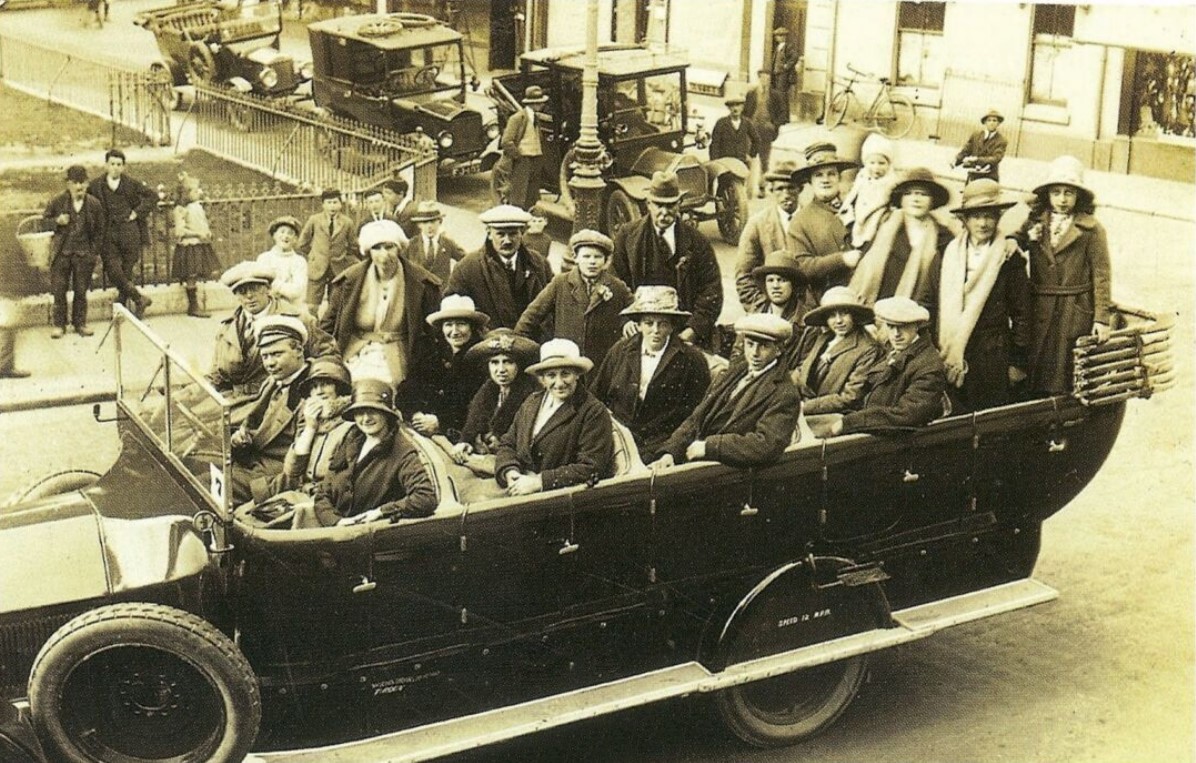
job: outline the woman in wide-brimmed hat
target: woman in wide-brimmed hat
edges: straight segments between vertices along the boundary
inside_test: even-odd
[[[543,389],[528,397],[520,408],[511,427],[501,439],[496,456],[495,476],[497,483],[511,495],[521,495],[568,486],[611,476],[613,468],[613,430],[609,411],[582,385],[582,376],[593,368],[592,362],[583,356],[575,343],[566,339],[553,339],[540,346],[540,361],[529,366],[524,372],[537,376]]]
[[[1029,340],[1029,285],[1024,257],[1016,251],[1006,255],[1004,242],[996,237],[1000,216],[1015,203],[1002,200],[999,184],[984,177],[964,186],[961,204],[951,211],[962,220],[965,231],[946,246],[941,267],[936,335],[947,373],[953,412],[962,413],[1005,404],[1012,400],[1012,384],[1026,377],[1026,353]]]
[[[857,295],[846,287],[833,287],[824,294],[819,307],[806,313],[803,320],[808,329],[803,339],[800,354],[802,360],[792,377],[802,391],[804,413],[809,415],[845,412],[856,407],[863,397],[868,370],[884,352],[864,328],[873,321],[873,310],[862,303]]]
[[[1068,393],[1072,385],[1072,348],[1079,337],[1093,333],[1101,342],[1108,338],[1112,319],[1110,259],[1106,231],[1094,214],[1094,192],[1085,184],[1083,164],[1072,156],[1061,156],[1051,163],[1046,181],[1036,188],[1030,215],[1014,238],[1023,250],[1028,251],[1033,305],[1032,333],[1029,361],[1029,390],[1044,394]]]

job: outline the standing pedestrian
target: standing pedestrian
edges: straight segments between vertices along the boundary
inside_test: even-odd
[[[507,178],[507,188],[495,188],[495,193],[507,203],[528,210],[539,200],[543,150],[535,106],[545,104],[548,99],[541,87],[532,85],[526,88],[522,102],[522,108],[510,117],[504,130],[500,143],[502,151],[502,172]]]
[[[94,179],[88,187],[88,193],[100,201],[105,213],[104,242],[100,252],[107,280],[118,289],[118,300],[141,318],[153,300],[142,294],[133,283],[135,269],[141,259],[143,248],[149,240],[148,221],[158,201],[157,194],[144,184],[126,175],[126,156],[120,149],[111,149],[105,153],[105,174]]]
[[[318,317],[321,304],[332,280],[344,270],[358,261],[356,228],[353,219],[343,212],[343,201],[340,191],[336,189],[327,189],[321,193],[321,211],[310,216],[302,229],[296,249],[308,259],[308,279],[307,302],[310,310]],[[406,244],[406,238],[401,243]]]
[[[717,120],[712,130],[709,154],[711,161],[727,157],[738,159],[748,166],[751,158],[759,154],[759,139],[752,121],[744,117],[745,99],[741,96],[728,96],[724,102],[728,109],[728,114]]]
[[[99,201],[87,193],[87,176],[85,168],[79,165],[68,167],[66,175],[67,190],[55,197],[46,208],[43,216],[54,224],[50,273],[51,287],[54,301],[52,337],[57,338],[64,336],[67,317],[66,295],[69,288],[73,291],[71,318],[76,333],[82,336],[91,336],[94,332],[87,326],[88,296],[98,252],[103,243],[104,227],[104,211]]]
[[[425,268],[439,279],[442,284],[448,280],[453,264],[461,261],[467,255],[460,245],[442,230],[444,215],[436,201],[421,201],[411,219],[418,227],[418,233],[411,241],[406,252],[407,258]]]
[[[173,212],[173,230],[175,241],[171,272],[174,278],[184,284],[188,304],[187,313],[191,317],[206,318],[211,315],[199,307],[197,279],[208,280],[221,266],[211,246],[212,236],[205,209],[202,204],[202,190],[197,179],[184,172],[180,176],[180,183]]]
[[[797,72],[801,62],[800,53],[788,42],[789,30],[783,27],[776,27],[772,33],[774,44],[770,65],[770,85],[769,112],[772,122],[779,128],[790,121],[790,91],[796,82]]]
[[[758,198],[765,198],[767,180],[765,176],[770,166],[771,147],[778,134],[777,126],[773,122],[768,107],[771,90],[769,83],[769,72],[761,69],[758,73],[758,84],[744,93],[744,116],[751,121],[756,131],[758,142],[758,167],[756,174],[758,181],[756,185]]]

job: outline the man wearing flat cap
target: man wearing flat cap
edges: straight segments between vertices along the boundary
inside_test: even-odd
[[[859,410],[845,414],[832,414],[808,419],[811,429],[823,436],[863,432],[919,428],[944,414],[944,394],[947,388],[946,369],[937,349],[924,330],[931,317],[926,308],[906,297],[889,297],[876,302],[873,308],[878,337],[888,350],[867,372],[864,383],[862,404]]]
[[[723,302],[723,293],[719,266],[709,241],[691,224],[680,219],[681,192],[676,173],[659,170],[652,175],[647,196],[648,214],[624,227],[616,236],[612,267],[615,274],[632,290],[648,284],[672,286],[678,292],[680,308],[693,314],[677,336],[682,341],[708,346]]]
[[[490,328],[514,328],[525,310],[552,278],[552,272],[545,255],[525,246],[523,239],[531,214],[517,206],[505,204],[491,208],[478,217],[487,228],[486,239],[481,249],[466,256],[452,272],[444,289],[444,295],[461,294],[472,298],[478,310],[490,316]]]
[[[771,101],[769,111],[777,128],[790,121],[790,91],[796,82],[801,61],[801,55],[795,46],[790,44],[788,28],[776,27],[772,33],[774,43],[769,68],[771,86],[770,91]]]
[[[294,316],[272,316],[263,320],[258,328],[257,342],[262,362],[269,376],[245,419],[229,438],[233,449],[232,485],[234,501],[240,503],[251,499],[261,501],[270,496],[275,479],[283,473],[286,455],[302,425],[302,386],[310,368],[303,351],[308,338],[305,324]]]
[[[760,466],[775,461],[792,441],[801,411],[801,394],[790,378],[789,370],[780,358],[784,345],[792,337],[792,324],[780,316],[764,313],[746,315],[735,322],[735,331],[743,337],[745,362],[737,364],[713,384],[705,398],[663,446],[663,455],[650,465],[655,470],[665,469],[685,461],[712,460],[738,467]]]
[[[320,325],[333,335],[347,365],[355,378],[365,376],[384,379],[394,387],[407,378],[416,359],[426,357],[431,353],[432,337],[423,317],[436,310],[439,300],[440,280],[423,268],[399,256],[406,238],[398,224],[389,219],[365,224],[358,239],[360,251],[366,260],[353,265],[333,279],[329,307]]]
[[[999,131],[999,126],[1005,121],[1003,116],[997,109],[991,109],[981,117],[982,129],[972,133],[953,161],[952,166],[963,166],[968,172],[965,184],[984,177],[999,182],[999,164],[1003,159],[1007,149],[1007,139]]]
[[[502,153],[498,175],[505,177],[506,189],[495,187],[496,191],[505,202],[528,210],[539,200],[540,188],[540,179],[543,151],[535,107],[548,101],[541,87],[533,85],[526,88],[522,101],[522,108],[508,119],[500,141]]]
[[[232,403],[231,420],[234,427],[244,419],[268,376],[259,353],[258,333],[264,321],[272,317],[285,316],[301,320],[306,333],[304,354],[310,358],[338,354],[333,338],[318,327],[309,312],[270,292],[276,273],[270,268],[255,261],[245,261],[232,266],[221,275],[220,282],[232,290],[239,303],[231,315],[223,320],[217,330],[212,364],[205,378]]]
[[[744,117],[745,99],[741,96],[727,96],[725,100],[729,113],[717,120],[712,130],[709,154],[711,161],[727,157],[738,159],[748,165],[751,157],[759,155],[759,137],[752,121]]]
[[[749,313],[757,311],[767,303],[753,270],[764,264],[768,255],[778,251],[796,252],[797,241],[790,231],[790,226],[798,208],[798,189],[793,183],[792,174],[797,168],[796,162],[780,161],[763,176],[770,203],[749,218],[740,237],[735,272],[737,294],[744,311]]]

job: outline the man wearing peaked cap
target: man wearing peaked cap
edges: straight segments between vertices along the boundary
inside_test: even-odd
[[[647,199],[648,214],[625,226],[617,233],[611,267],[615,274],[632,290],[644,285],[668,285],[677,290],[682,309],[693,313],[687,324],[677,335],[680,340],[708,347],[723,301],[721,274],[711,244],[694,226],[680,218],[682,192],[675,172],[657,171],[651,178]]]
[[[727,157],[734,158],[748,165],[751,157],[759,155],[759,137],[752,121],[744,117],[745,99],[741,96],[728,96],[725,100],[729,113],[716,121],[711,133],[709,155],[711,160],[721,159]]]
[[[735,331],[743,338],[745,362],[736,364],[714,383],[703,400],[662,447],[663,455],[650,465],[655,470],[666,469],[684,461],[713,460],[737,467],[756,467],[776,461],[792,440],[801,410],[801,394],[790,378],[788,367],[781,362],[782,347],[792,335],[792,323],[778,316],[761,313],[744,316],[735,322]]]
[[[763,176],[770,203],[748,219],[740,238],[735,272],[737,293],[744,312],[755,312],[767,302],[752,271],[763,264],[769,254],[780,251],[795,252],[797,241],[790,231],[790,225],[798,207],[798,188],[793,184],[792,175],[798,166],[792,161],[779,161]],[[797,286],[805,287],[799,282]]]
[[[972,133],[954,159],[952,166],[963,166],[968,172],[965,184],[980,178],[987,178],[999,182],[999,165],[1007,151],[1007,139],[1000,133],[998,128],[1004,120],[1003,115],[995,109],[991,109],[980,118],[982,129]]]
[[[485,211],[479,217],[488,230],[482,248],[467,255],[452,272],[444,289],[444,294],[461,294],[472,298],[480,311],[491,317],[491,327],[514,328],[522,314],[553,277],[545,255],[525,246],[523,239],[530,217],[528,212],[516,206],[503,204]]]
[[[439,280],[425,269],[401,256],[406,239],[398,223],[388,220],[367,223],[362,227],[359,239],[363,254],[369,258],[352,266],[333,278],[328,308],[320,325],[334,336],[347,365],[355,376],[375,376],[397,386],[407,377],[415,358],[426,357],[430,352],[433,334],[423,318],[434,311],[439,301]]]
[[[526,210],[538,201],[540,195],[543,149],[537,114],[535,107],[548,101],[540,86],[527,87],[522,100],[522,108],[509,117],[500,141],[502,155],[495,175],[504,179],[505,188],[496,186],[495,191],[501,199]]]

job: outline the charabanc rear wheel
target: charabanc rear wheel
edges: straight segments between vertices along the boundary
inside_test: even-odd
[[[35,728],[51,760],[75,763],[110,763],[114,761],[145,763],[230,763],[243,760],[255,738],[261,717],[260,689],[251,667],[231,640],[200,617],[162,605],[127,603],[98,608],[69,621],[50,638],[35,660],[30,680],[30,702]]]
[[[738,245],[740,235],[748,213],[748,200],[744,181],[736,176],[728,173],[719,178],[717,192],[718,202],[717,222],[721,236],[726,243]]]
[[[627,225],[639,219],[643,213],[638,204],[623,190],[617,188],[609,194],[605,207],[605,214],[607,234],[612,238],[616,237],[620,230]]]
[[[866,674],[867,654],[754,682],[722,691],[717,696],[717,705],[721,718],[730,731],[746,743],[760,747],[772,747],[794,744],[822,731],[837,719],[855,696]]]
[[[188,77],[192,84],[213,84],[216,72],[216,66],[213,53],[203,42],[193,42],[188,49],[186,56],[186,69]]]

